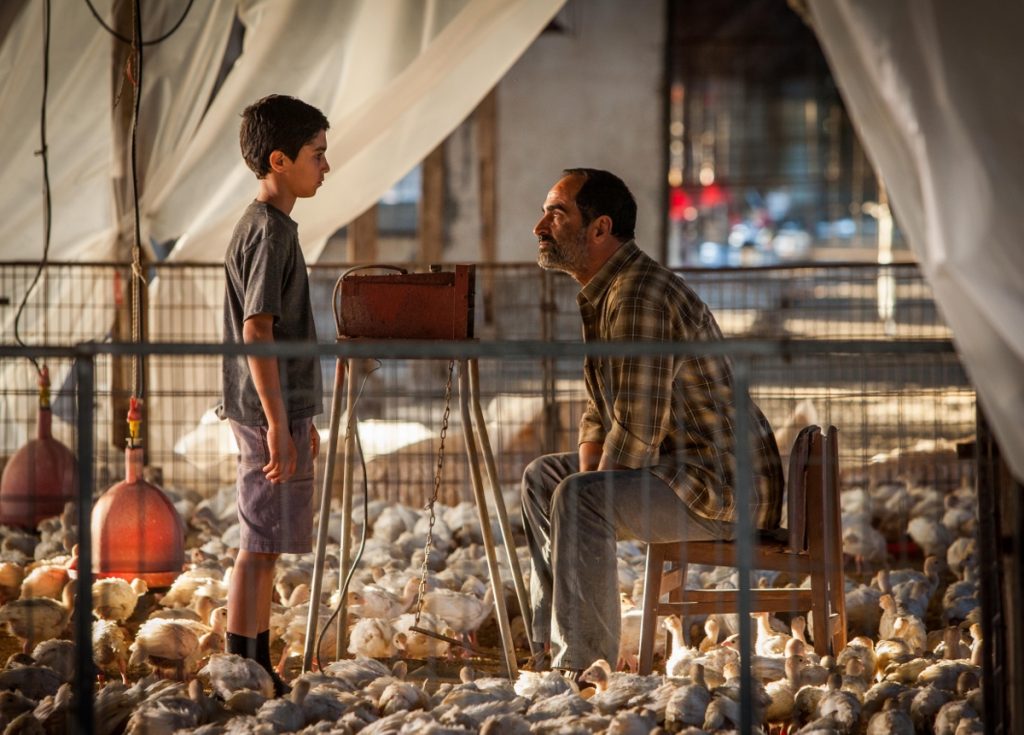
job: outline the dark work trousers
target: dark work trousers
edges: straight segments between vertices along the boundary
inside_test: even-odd
[[[530,588],[534,642],[551,643],[552,667],[583,670],[602,657],[614,666],[618,655],[621,616],[616,553],[617,538],[631,538],[649,542],[709,540],[733,537],[735,525],[696,517],[669,486],[646,469],[615,471],[579,472],[578,453],[543,455],[528,466],[521,481],[524,524],[532,561]]]

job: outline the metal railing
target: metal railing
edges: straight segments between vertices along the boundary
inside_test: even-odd
[[[90,513],[99,478],[95,431],[98,365],[113,358],[142,355],[151,360],[248,355],[287,357],[315,357],[333,362],[337,359],[411,360],[420,361],[476,358],[483,363],[505,364],[570,361],[578,365],[585,356],[609,356],[639,354],[728,356],[733,361],[736,403],[742,405],[757,393],[761,376],[773,374],[764,365],[793,372],[793,366],[808,360],[814,371],[834,361],[839,366],[837,374],[857,373],[853,385],[874,385],[882,366],[908,361],[906,375],[896,374],[881,394],[899,398],[899,392],[909,390],[903,379],[912,377],[924,397],[939,389],[956,398],[972,392],[959,373],[955,380],[934,380],[924,373],[924,366],[946,362],[959,366],[951,341],[942,339],[901,342],[886,340],[732,340],[708,343],[658,344],[553,342],[532,340],[455,342],[345,341],[334,344],[286,343],[251,345],[227,345],[220,343],[82,343],[72,346],[16,347],[0,345],[0,361],[21,360],[30,355],[47,360],[71,362],[75,378],[73,427],[79,460],[80,484],[76,518],[79,547],[79,570],[92,569]],[[87,733],[92,720],[94,675],[91,647],[91,575],[80,572],[75,620],[77,650],[75,692],[76,719]],[[744,724],[752,722],[750,666],[751,633],[748,618],[741,615],[740,634],[742,677],[741,711]],[[738,539],[751,539],[753,526],[745,501],[752,493],[740,471],[737,489]],[[739,543],[740,610],[750,610],[750,543]],[[897,404],[897,433],[911,434],[907,407]],[[943,434],[951,428],[939,416],[925,415],[919,420]],[[747,443],[741,430],[737,442],[738,464],[749,463]],[[859,429],[853,422],[843,427],[848,435],[855,435]],[[824,423],[843,423],[828,415],[819,420]]]

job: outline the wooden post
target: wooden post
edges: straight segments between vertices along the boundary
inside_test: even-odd
[[[477,107],[474,115],[479,176],[480,216],[481,226],[480,255],[483,263],[494,263],[497,259],[496,228],[497,205],[496,196],[497,126],[497,89],[492,88]],[[493,268],[487,268],[482,271],[482,291],[484,324],[493,324],[493,300],[495,284],[495,273]]]
[[[112,123],[114,130],[114,196],[118,228],[115,245],[115,256],[118,262],[126,265],[131,263],[134,243],[134,209],[132,185],[131,134],[135,90],[126,71],[128,63],[134,63],[132,46],[111,37],[111,67],[113,96]],[[129,400],[135,387],[133,383],[134,356],[111,356],[111,394],[112,420],[109,428],[110,445],[117,449],[123,449],[128,432],[126,418],[129,408]],[[132,301],[132,275],[130,266],[118,271],[114,284],[116,305],[112,336],[115,341],[132,342],[132,309],[139,308],[143,316],[140,329],[145,335],[145,285],[140,288],[140,297],[143,303],[137,307]],[[127,0],[118,0],[112,6],[114,28],[123,36],[130,39],[133,35],[132,3]],[[143,447],[148,449],[148,421],[142,421],[142,435]],[[143,375],[147,364],[143,361]],[[146,378],[139,376],[144,384]]]
[[[1024,530],[1024,505],[1021,501],[1022,483],[1011,474],[979,403],[977,407],[977,430],[974,450],[977,472],[976,478],[978,523],[978,562],[980,566],[979,596],[983,637],[982,656],[982,671],[986,732],[1018,732],[1024,722],[1024,647],[1022,643],[1024,592],[1024,558],[1019,541]]]
[[[421,262],[429,264],[440,263],[443,256],[445,186],[445,143],[441,142],[422,162],[421,195],[419,213],[420,250],[419,255]]]
[[[353,220],[348,227],[348,235],[346,245],[346,258],[349,263],[372,263],[378,261],[378,206],[375,204]]]

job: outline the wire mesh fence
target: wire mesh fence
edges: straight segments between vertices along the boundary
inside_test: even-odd
[[[951,337],[916,266],[841,265],[685,271],[679,272],[712,308],[726,337],[785,339],[864,339],[913,340]],[[866,472],[872,456],[970,433],[971,429],[944,425],[950,414],[939,389],[944,385],[974,399],[965,377],[953,366],[872,366],[873,372],[853,361],[848,366],[760,364],[764,387],[754,386],[775,427],[785,423],[803,400],[816,408],[858,405],[859,414],[843,414],[856,419],[861,438],[844,459]],[[182,356],[150,358],[145,372],[149,462],[168,482],[207,492],[234,479],[234,442],[212,412],[220,400],[220,359],[214,356]],[[27,344],[69,345],[81,341],[132,340],[126,302],[128,267],[118,265],[51,263],[22,314],[20,335]],[[528,264],[478,266],[476,335],[485,340],[580,340],[575,281]],[[501,454],[510,472],[531,450],[572,445],[582,389],[579,360],[550,359],[481,365],[483,394],[502,424],[533,426],[534,444],[521,454],[517,449]],[[221,266],[162,264],[151,267],[144,333],[149,340],[165,342],[215,342],[221,339],[223,272]],[[436,437],[440,413],[437,406],[446,364],[400,360],[383,366],[367,379],[360,416],[368,420],[403,420]],[[103,481],[119,474],[127,397],[134,388],[130,361],[101,355],[97,363],[97,467]],[[13,361],[4,364],[3,419],[0,423],[0,456],[10,456],[34,431],[35,376],[30,365]],[[0,296],[4,301],[4,343],[14,342],[13,318],[37,264],[0,263]],[[310,269],[312,298],[321,341],[331,341],[335,333],[330,294],[344,266],[318,265]],[[888,383],[891,403],[931,401],[931,431],[899,425],[903,414],[868,409],[869,401],[881,402]],[[59,437],[71,431],[65,408],[73,383],[68,363],[54,365],[55,431]],[[392,477],[385,492],[410,497],[416,492]],[[422,448],[424,463],[430,458],[429,436],[424,436],[405,450],[409,455]],[[334,361],[323,360],[324,384],[330,391]],[[889,425],[889,444],[875,439]]]
[[[784,453],[792,444],[795,430],[809,423],[838,425],[843,545],[847,552],[846,580],[850,634],[881,635],[883,609],[877,595],[866,604],[855,602],[872,591],[871,576],[888,566],[903,573],[920,567],[923,553],[949,559],[955,544],[972,536],[970,517],[951,529],[946,525],[947,495],[961,500],[973,468],[955,452],[956,441],[970,439],[974,423],[974,394],[949,343],[923,340],[783,342],[778,341],[723,343],[715,347],[741,364],[752,395],[771,420]],[[368,523],[373,541],[359,577],[361,585],[371,585],[376,571],[410,570],[423,539],[415,533],[432,483],[449,359],[474,355],[480,364],[487,429],[498,461],[498,476],[511,511],[516,511],[521,468],[541,453],[575,448],[575,428],[586,397],[579,370],[586,346],[577,343],[506,339],[462,344],[350,344],[321,348],[353,354],[360,440],[370,495],[376,502]],[[167,478],[162,487],[183,519],[188,567],[198,574],[221,572],[237,539],[229,484],[208,492],[177,478]],[[451,535],[437,534],[448,558],[437,557],[430,571],[448,583],[467,583],[454,569],[483,574],[482,560],[470,551],[478,541],[465,514],[471,483],[460,414],[452,410],[439,510]],[[44,569],[65,575],[69,546],[83,522],[80,504],[59,521],[36,532],[4,531],[5,560],[18,557],[23,570],[36,557]],[[181,384],[164,394],[153,376],[164,362],[172,378],[177,365],[207,365],[216,374],[221,347],[215,343],[199,350],[180,343],[149,355],[151,400],[192,397],[195,377],[179,372]],[[184,585],[165,593],[136,595],[138,605],[127,625],[139,639],[152,611],[181,606],[196,614],[218,601],[196,601],[226,593],[222,579],[203,579],[204,593]],[[683,616],[674,642],[656,634],[654,663],[660,672],[678,665],[672,656],[682,642],[695,646],[712,616],[724,633],[741,630],[736,614],[702,615]],[[712,566],[731,561],[724,557],[690,565],[682,587],[715,595],[743,584],[736,571]],[[633,541],[619,541],[618,589],[636,604],[642,598],[644,553]],[[949,607],[915,613],[925,633],[919,648],[929,650],[948,625],[969,622],[969,602],[957,597],[956,613]],[[124,449],[101,450],[110,434],[98,432],[87,466],[97,466],[95,489],[101,492],[124,468]],[[69,442],[83,440],[83,428],[103,425],[74,411],[83,386],[65,379],[62,399],[68,401]],[[292,599],[297,580],[309,577],[299,560],[285,560],[275,588],[280,600]],[[797,568],[790,573],[752,574],[750,585],[802,585]],[[297,633],[282,634],[275,647],[296,675]],[[98,345],[85,350],[96,365],[124,359],[122,347]],[[214,457],[225,426],[216,421],[196,444]],[[132,679],[163,662],[142,655],[127,668]],[[913,532],[919,520],[946,527],[945,539]],[[645,345],[609,345],[607,354],[640,354],[653,348]],[[407,508],[400,533],[387,509]],[[522,520],[513,516],[513,541],[522,546]],[[774,614],[798,631],[797,615]],[[31,631],[41,630],[42,618],[28,612]],[[106,598],[93,592],[93,606],[110,607]],[[680,345],[666,349],[705,350],[709,345]],[[623,610],[624,631],[638,617]],[[495,630],[480,631],[483,641],[494,641]],[[222,461],[232,468],[235,456],[228,450]],[[335,357],[324,355],[325,370],[334,366]],[[360,494],[362,472],[356,469],[356,491]],[[0,367],[12,367],[16,358],[7,356]],[[49,363],[71,368],[66,357]],[[110,400],[97,393],[94,407]],[[8,646],[20,644],[16,637],[3,639]],[[174,665],[165,675],[183,675]],[[25,576],[16,589],[24,596]],[[74,652],[91,657],[81,645]],[[116,671],[116,660],[102,665]],[[79,615],[74,624],[85,631]]]

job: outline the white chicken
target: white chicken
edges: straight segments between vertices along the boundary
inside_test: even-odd
[[[396,654],[396,650],[392,641],[395,633],[388,620],[381,618],[362,618],[356,621],[349,634],[348,652],[370,658],[390,658]]]
[[[196,590],[201,587],[208,584],[223,585],[222,581],[212,576],[205,570],[200,568],[186,571],[177,577],[167,592],[160,600],[160,605],[170,608],[188,607],[192,604]],[[226,588],[224,588],[222,597],[226,597]]]
[[[21,599],[28,599],[46,597],[56,600],[61,600],[63,591],[70,579],[67,567],[63,564],[43,563],[32,567],[24,577],[21,584]]]
[[[172,676],[180,680],[190,679],[204,653],[200,644],[200,637],[210,631],[206,626],[190,620],[155,618],[150,618],[142,624],[130,649],[129,667],[146,663],[161,676]]]
[[[671,694],[666,704],[665,717],[665,724],[672,731],[690,726],[698,727],[704,723],[707,708],[712,698],[704,679],[704,668],[699,664],[692,664],[690,675],[690,682],[679,687]]]
[[[423,659],[438,657],[448,657],[450,653],[450,644],[446,641],[432,637],[411,629],[415,624],[415,613],[405,613],[397,618],[393,626],[395,631],[392,641],[396,650],[406,658]],[[450,637],[454,636],[455,632],[437,617],[429,613],[422,613],[417,627]]]
[[[299,679],[288,696],[267,700],[257,711],[256,716],[259,721],[269,723],[278,732],[295,732],[302,729],[306,723],[306,713],[302,707],[308,694],[310,687],[308,680]]]
[[[433,590],[425,594],[423,600],[423,610],[432,613],[446,622],[455,632],[475,646],[476,642],[476,631],[493,610],[493,600],[492,589],[488,587],[483,600],[471,595],[444,589]]]
[[[669,649],[669,655],[665,665],[665,675],[672,677],[680,677],[686,675],[691,671],[692,661],[699,653],[686,645],[684,635],[682,619],[677,615],[673,614],[666,617],[661,625],[669,632],[671,641]]]
[[[907,533],[914,541],[927,555],[944,557],[953,539],[951,532],[941,521],[932,518],[921,516],[915,516],[908,522]]]
[[[24,568],[20,564],[10,561],[0,561],[0,605],[19,596],[21,587],[24,577]]]
[[[283,677],[289,655],[304,650],[309,609],[309,603],[294,607],[288,611],[281,638],[285,643],[275,669]],[[326,606],[320,605],[318,617],[318,636],[315,647],[314,658],[322,670],[326,662],[334,658],[337,645],[337,626],[334,620],[328,624],[332,611]]]
[[[123,622],[129,618],[136,608],[139,598],[148,591],[148,586],[144,580],[137,578],[130,583],[120,578],[113,577],[95,580],[92,586],[92,601],[93,613],[99,618],[119,622]]]
[[[42,596],[13,600],[0,607],[0,623],[6,623],[12,635],[23,641],[23,652],[28,653],[41,641],[59,637],[65,630],[68,624],[73,596],[73,583],[66,583],[62,594],[64,602],[60,602],[47,596]]]
[[[419,586],[419,579],[411,578],[406,583],[401,596],[397,596],[392,592],[376,584],[366,584],[361,590],[350,592],[348,598],[350,611],[355,615],[365,618],[381,618],[392,619],[407,611],[415,599]]]
[[[241,690],[251,690],[268,699],[274,697],[274,684],[268,672],[255,660],[232,654],[213,654],[207,663],[197,672],[197,678],[212,688],[213,692],[226,700],[233,694]]]
[[[74,676],[75,668],[75,645],[73,641],[65,639],[48,639],[36,645],[31,654],[33,659],[40,665],[47,666],[54,670],[60,677],[63,682],[71,682]]]
[[[129,641],[128,634],[116,621],[100,619],[94,622],[92,626],[92,636],[93,658],[101,679],[105,679],[107,670],[112,667],[116,667],[121,676],[122,683],[128,684],[127,669],[129,654]]]
[[[751,615],[757,620],[757,631],[755,643],[755,650],[758,655],[765,656],[784,656],[787,643],[792,637],[772,629],[769,612],[756,612]]]

